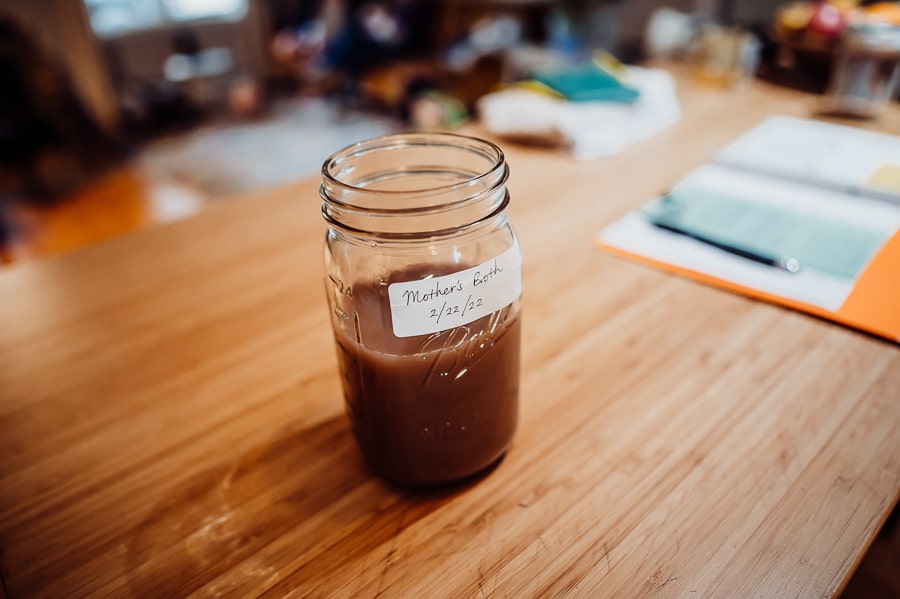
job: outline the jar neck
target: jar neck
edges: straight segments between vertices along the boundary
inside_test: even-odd
[[[503,153],[496,145],[477,139],[453,134],[415,133],[388,136],[358,143],[334,154],[323,164],[323,182],[320,188],[323,216],[330,225],[359,236],[397,239],[430,237],[459,234],[502,213],[509,201],[505,186],[509,171]]]

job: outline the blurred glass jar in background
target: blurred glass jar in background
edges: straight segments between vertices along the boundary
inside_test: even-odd
[[[868,118],[879,116],[896,95],[900,76],[900,27],[886,23],[863,23],[849,26],[844,35],[825,100],[825,109],[830,112]]]

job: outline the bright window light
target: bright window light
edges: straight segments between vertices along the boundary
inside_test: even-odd
[[[162,0],[170,19],[180,21],[210,18],[228,18],[239,19],[245,15],[247,8],[247,0]]]
[[[92,27],[99,35],[111,35],[136,30],[152,28],[161,24],[162,17],[159,5],[155,1],[125,0],[87,0],[86,4],[89,10]]]
[[[181,23],[194,20],[211,19],[222,19],[236,22],[244,18],[248,9],[248,0],[84,0],[90,14],[91,23],[94,30],[99,36],[113,36],[133,31],[162,28],[173,22]]]

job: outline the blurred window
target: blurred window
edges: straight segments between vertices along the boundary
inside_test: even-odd
[[[182,23],[197,20],[241,20],[246,14],[249,0],[83,0],[89,12],[92,27],[96,34],[102,37],[110,37],[133,31],[163,28],[175,23]]]
[[[242,18],[246,12],[247,6],[247,0],[162,0],[169,18],[175,21],[184,21],[198,19],[218,18],[237,19]]]

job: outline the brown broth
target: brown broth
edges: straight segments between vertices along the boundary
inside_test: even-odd
[[[336,337],[346,405],[356,439],[371,468],[386,479],[405,485],[432,485],[461,479],[485,469],[497,461],[507,449],[517,426],[520,353],[520,319],[517,305],[509,306],[467,325],[429,335],[406,338],[396,338],[390,328],[390,311],[385,287],[361,286],[353,288],[357,340],[340,331]]]

